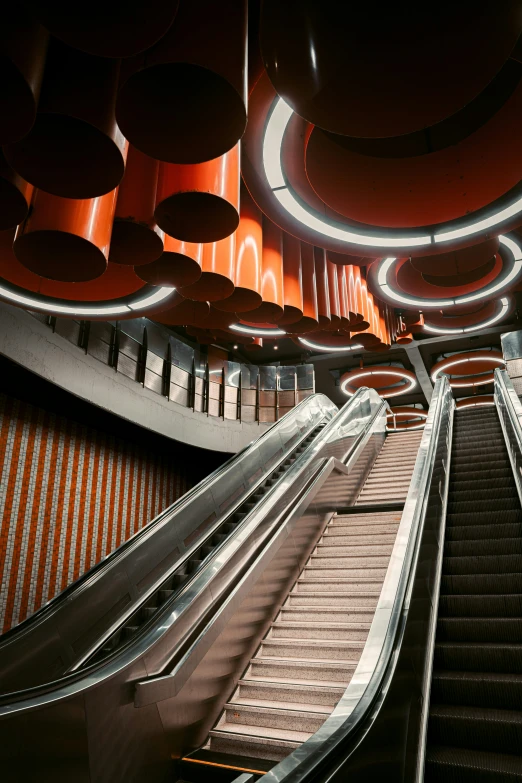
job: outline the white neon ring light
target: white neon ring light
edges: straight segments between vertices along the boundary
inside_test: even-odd
[[[125,303],[104,306],[97,304],[90,306],[88,304],[66,305],[40,299],[36,296],[20,294],[0,285],[0,297],[7,301],[22,305],[27,308],[54,314],[61,314],[73,316],[103,316],[124,315],[144,311],[166,299],[176,290],[172,287],[162,287],[146,297]]]
[[[302,337],[298,337],[299,342],[300,342],[307,347],[313,350],[328,352],[348,352],[356,350],[360,350],[364,347],[360,344],[356,344],[349,346],[334,346],[322,345],[314,342]]]
[[[469,407],[474,407],[495,405],[494,399],[492,394],[491,396],[491,401],[484,401],[484,400],[477,402],[473,402],[473,397],[466,398],[462,398],[457,401],[456,405],[457,409],[461,409]],[[468,399],[471,402],[467,402]]]
[[[522,213],[522,196],[506,207],[499,209],[488,217],[453,228],[451,223],[443,225],[434,233],[415,236],[387,236],[369,231],[362,233],[345,229],[327,222],[318,212],[302,205],[296,198],[287,185],[282,166],[281,157],[284,135],[294,110],[281,98],[275,98],[265,129],[262,150],[264,172],[273,193],[281,205],[292,217],[323,236],[353,244],[374,247],[419,247],[431,244],[448,242],[475,235],[499,225]]]
[[[285,330],[274,328],[258,328],[240,324],[233,324],[228,327],[234,331],[260,337],[270,337],[285,336],[286,334]]]
[[[445,328],[432,326],[425,321],[423,328],[423,330],[431,333],[443,335],[448,335],[465,334],[481,330],[493,325],[502,320],[509,308],[509,302],[508,298],[504,297],[500,300],[501,305],[501,309],[496,315],[489,319],[469,327],[455,328]]]
[[[359,373],[344,380],[341,384],[341,391],[350,397],[355,393],[345,388],[351,384],[349,383],[362,377],[367,377],[373,375],[388,375],[396,377],[409,382],[409,386],[403,385],[395,391],[387,392],[381,396],[389,397],[396,396],[408,393],[416,387],[417,381],[415,377],[411,377],[398,370],[372,369],[374,370],[364,370]]]
[[[498,240],[512,256],[513,262],[512,269],[499,280],[473,293],[445,299],[422,299],[398,291],[389,284],[388,274],[398,259],[394,257],[385,258],[379,262],[376,281],[385,299],[389,299],[394,303],[419,308],[446,308],[465,304],[482,299],[491,297],[512,285],[522,272],[522,248],[511,238],[500,235]]]
[[[457,360],[452,362],[450,361],[437,369],[432,373],[431,378],[433,382],[436,380],[440,373],[445,372],[450,367],[475,361],[485,362],[489,361],[500,365],[505,364],[505,360],[500,357],[481,357],[476,358],[470,357]],[[448,360],[452,359],[448,356]],[[459,384],[463,386],[467,384]]]
[[[401,412],[395,412],[397,413],[391,412],[387,413],[387,417],[388,419],[396,417],[403,417],[414,418],[419,417],[425,419],[428,417],[428,412],[421,409],[416,409],[412,408],[410,412],[403,411]]]

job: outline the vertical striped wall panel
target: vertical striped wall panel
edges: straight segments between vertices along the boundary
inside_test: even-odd
[[[82,425],[34,406],[0,394],[0,631],[4,632],[31,614],[151,520],[189,488],[186,467],[181,460],[154,453],[138,445]]]

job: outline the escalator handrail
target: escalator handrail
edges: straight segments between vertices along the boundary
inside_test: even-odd
[[[404,509],[381,593],[364,649],[355,672],[343,696],[330,716],[314,735],[263,777],[263,783],[304,783],[312,778],[338,751],[355,737],[363,721],[368,718],[383,687],[386,675],[397,655],[400,633],[401,620],[408,608],[409,587],[416,563],[417,545],[421,536],[427,508],[428,492],[431,480],[443,414],[447,405],[454,406],[450,384],[446,376],[442,374],[436,382]],[[447,498],[447,472],[444,493]]]
[[[78,692],[93,687],[124,669],[145,653],[150,645],[150,639],[157,637],[156,625],[160,625],[163,632],[176,622],[177,617],[176,610],[169,605],[169,617],[154,618],[154,626],[147,634],[143,634],[128,648],[124,648],[115,658],[100,662],[86,669],[77,670],[57,680],[10,693],[0,694],[0,715],[4,716],[10,713],[40,707],[48,703],[68,698]],[[371,414],[370,423],[386,403],[382,401],[374,390],[361,387],[338,413],[340,420],[333,418],[304,453],[299,456],[286,475],[299,472],[303,463],[309,461],[311,451],[319,451],[321,443],[325,446],[332,435],[332,428],[342,428],[349,419],[358,403],[367,395],[370,401],[380,401]],[[254,519],[260,516],[260,510],[257,506],[250,513],[239,528],[229,538],[230,543],[236,537],[245,535],[245,524],[250,516]],[[209,585],[215,574],[211,556],[198,577],[205,579],[203,571],[207,573],[206,581]],[[366,429],[359,435],[349,449],[348,457],[356,449]]]
[[[263,442],[282,421],[282,418],[269,427],[255,440],[249,443],[196,485],[189,490],[147,524],[55,596],[24,620],[4,633],[0,635],[0,646],[11,643],[15,637],[26,632],[33,626],[55,611],[60,605],[69,600],[72,594],[78,590],[85,588],[90,580],[99,576],[99,572],[114,564],[128,549],[137,545],[143,539],[149,538],[153,533],[154,529],[165,522],[169,516],[185,507],[196,497],[215,483],[231,468],[252,448]],[[320,393],[311,395],[303,400],[283,417],[288,422],[287,416],[296,416],[300,414],[304,407],[319,402],[324,406],[325,414],[338,410],[328,397]]]
[[[520,470],[522,463],[522,404],[515,390],[511,379],[505,370],[496,368],[494,374],[494,397],[508,452],[519,497],[522,504],[522,478]],[[514,437],[517,447],[515,453],[513,449],[510,434]],[[505,410],[507,414],[507,421],[504,415]]]

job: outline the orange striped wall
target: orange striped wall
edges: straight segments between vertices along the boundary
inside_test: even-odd
[[[35,611],[148,522],[190,487],[184,460],[154,453],[139,445],[109,435],[0,393],[0,630],[5,631]]]

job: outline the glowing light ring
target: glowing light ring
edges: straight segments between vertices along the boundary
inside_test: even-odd
[[[84,304],[67,305],[45,299],[41,299],[34,295],[18,293],[0,284],[0,298],[10,303],[14,303],[29,309],[57,315],[78,316],[85,316],[88,320],[89,316],[112,316],[123,315],[136,317],[140,313],[165,300],[176,290],[172,287],[160,287],[147,296],[121,303],[102,305],[93,303],[92,305]]]
[[[488,217],[462,224],[460,219],[437,226],[433,233],[414,236],[403,235],[392,229],[387,229],[388,235],[369,229],[364,233],[347,229],[340,224],[329,223],[317,212],[299,201],[288,185],[282,166],[281,158],[284,135],[293,114],[291,107],[281,98],[276,98],[269,113],[264,132],[262,154],[265,175],[273,194],[286,212],[299,222],[321,235],[346,243],[372,247],[419,247],[437,243],[451,242],[487,231],[522,214],[522,196],[506,207],[494,211]]]
[[[237,332],[259,337],[272,337],[285,336],[286,332],[282,329],[258,328],[240,324],[233,324],[229,326],[229,329]]]
[[[344,346],[322,345],[314,342],[302,337],[298,337],[299,342],[300,342],[307,347],[313,350],[321,351],[326,352],[348,352],[363,349],[363,346],[359,344],[355,344],[350,346]]]
[[[419,430],[424,429],[428,413],[426,410],[410,407],[412,408],[400,408],[392,409],[387,415],[387,431],[393,432],[400,431],[404,431]],[[406,419],[406,421],[402,421],[397,424],[396,420],[401,418]],[[417,420],[422,418],[422,422]],[[393,419],[393,425],[390,423]]]
[[[484,396],[462,398],[456,401],[456,408],[461,409],[471,407],[488,406],[495,405],[494,399],[493,395],[482,395]],[[490,397],[490,400],[486,399],[486,397]]]
[[[495,282],[473,293],[445,299],[422,299],[397,291],[388,280],[389,274],[398,258],[392,257],[383,259],[377,264],[376,282],[384,298],[395,304],[405,305],[415,308],[445,308],[467,304],[471,302],[490,297],[494,294],[497,294],[514,284],[522,272],[522,249],[513,239],[501,235],[498,240],[510,255],[511,269]]]
[[[505,297],[500,300],[501,308],[499,312],[496,315],[489,319],[469,327],[455,328],[450,328],[436,327],[431,325],[425,321],[423,328],[424,331],[435,334],[444,335],[448,335],[465,334],[481,330],[497,323],[503,319],[509,308],[509,299]]]
[[[407,382],[396,388],[393,386],[380,388],[382,390],[377,390],[380,396],[388,398],[393,396],[397,396],[408,393],[416,387],[417,383],[417,379],[413,374],[406,370],[387,370],[379,368],[362,370],[358,373],[350,376],[341,381],[341,391],[350,397],[355,393],[357,389],[353,391],[348,388],[351,382],[360,378],[375,375],[387,375],[395,377]]]
[[[505,360],[501,357],[492,356],[490,357],[479,355],[475,357],[471,356],[452,361],[452,356],[437,363],[436,369],[432,372],[431,379],[434,383],[442,371],[447,373],[448,368],[455,366],[472,362],[491,362],[498,365],[505,365]],[[479,385],[483,383],[493,382],[493,372],[487,374],[488,379],[490,376],[492,380],[485,380],[473,383],[456,380],[454,381],[449,377],[450,386],[461,387]],[[472,373],[469,378],[475,377]]]

